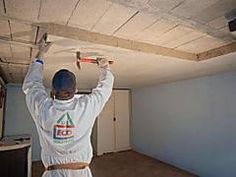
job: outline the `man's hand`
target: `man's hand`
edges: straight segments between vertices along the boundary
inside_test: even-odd
[[[46,42],[47,38],[47,35],[46,32],[40,41],[39,46],[39,50],[36,56],[36,58],[42,58],[45,52],[46,53],[50,47],[52,43],[50,42]]]
[[[98,63],[98,66],[101,68],[106,69],[110,69],[109,66],[109,61],[105,58],[99,58],[97,59]]]

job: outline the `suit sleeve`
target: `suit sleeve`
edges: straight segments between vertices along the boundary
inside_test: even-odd
[[[48,97],[47,93],[43,84],[43,64],[35,60],[30,66],[28,70],[28,72],[24,80],[22,89],[26,96],[26,103],[29,110],[33,118],[36,122],[42,123],[42,120],[40,120],[40,116],[43,112],[43,108]]]
[[[108,100],[111,95],[113,86],[114,78],[114,77],[111,71],[107,69],[101,69],[101,72],[98,83],[96,88],[92,90],[92,92],[88,97],[91,108],[92,111],[93,109],[93,116],[95,117],[99,116],[98,115],[102,110],[105,104]]]

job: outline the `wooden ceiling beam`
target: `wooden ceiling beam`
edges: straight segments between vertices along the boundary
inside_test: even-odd
[[[108,35],[98,33],[85,30],[73,27],[72,27],[61,25],[50,23],[45,23],[40,25],[46,28],[47,28],[48,35],[49,34],[53,35],[67,38],[77,40],[85,41],[103,45],[105,45],[113,47],[118,47],[130,50],[148,53],[170,57],[178,58],[187,60],[196,61],[197,61],[197,57],[196,54],[194,54],[169,48],[151,44],[147,43],[130,40],[125,39]]]
[[[231,53],[236,52],[236,42],[229,44],[213,49],[212,49],[208,51],[197,54],[198,60],[201,61],[210,59],[216,57],[223,55],[225,55]]]

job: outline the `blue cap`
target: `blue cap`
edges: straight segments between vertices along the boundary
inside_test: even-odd
[[[74,74],[68,70],[64,69],[62,69],[55,73],[55,74],[53,78],[52,84],[53,88],[56,92],[62,91],[66,91],[72,93],[74,93],[76,89],[76,78]]]

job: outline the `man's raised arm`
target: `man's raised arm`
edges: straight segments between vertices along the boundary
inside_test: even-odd
[[[101,68],[99,80],[96,88],[92,90],[92,93],[88,96],[91,103],[93,107],[93,110],[96,117],[101,111],[111,95],[113,86],[114,78],[114,77],[112,73],[109,68],[109,64],[107,60],[105,58],[98,62],[100,63],[97,65]]]
[[[29,67],[28,71],[24,80],[22,90],[23,88],[23,91],[26,95],[26,103],[31,114],[33,118],[35,118],[39,116],[40,112],[41,109],[42,111],[42,104],[48,97],[45,88],[43,84],[43,62],[42,58],[43,54],[47,51],[51,44],[46,42],[45,40],[42,40],[39,47],[39,51],[36,57]]]

